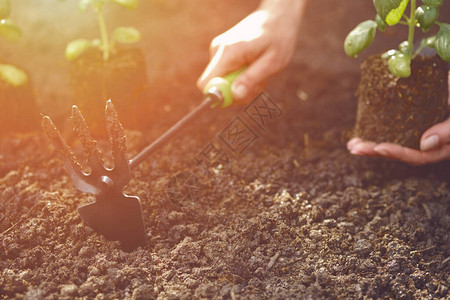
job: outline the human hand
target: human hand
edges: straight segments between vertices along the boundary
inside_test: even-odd
[[[435,125],[425,131],[421,138],[420,145],[420,151],[406,147],[401,146],[397,144],[387,143],[382,143],[378,144],[370,141],[364,141],[357,137],[350,140],[347,144],[347,148],[353,155],[376,156],[394,159],[413,165],[423,165],[440,161],[450,159],[450,115],[447,120],[441,123]],[[448,103],[450,112],[450,71],[449,74],[449,98]]]
[[[264,0],[258,9],[229,30],[213,39],[210,46],[210,62],[197,82],[197,86],[201,91],[211,78],[225,75],[246,66],[245,70],[235,81],[232,86],[232,91],[235,101],[239,103],[247,103],[263,90],[269,78],[282,70],[289,62],[294,52],[300,19],[306,0]]]

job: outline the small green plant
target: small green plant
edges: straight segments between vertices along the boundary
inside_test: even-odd
[[[11,12],[11,0],[0,0],[0,36],[5,39],[11,42],[16,42],[21,39],[22,33],[20,29],[14,22],[9,19]],[[18,87],[24,85],[28,82],[28,77],[26,73],[22,70],[10,64],[0,64],[0,79],[15,87]]]
[[[442,4],[442,0],[421,0],[422,5],[417,7],[417,0],[373,0],[374,5],[377,13],[375,20],[368,20],[361,23],[354,28],[347,36],[344,43],[344,47],[346,54],[350,57],[356,57],[359,53],[370,45],[374,39],[377,27],[382,33],[386,29],[386,25],[392,26],[398,24],[402,24],[408,26],[408,39],[402,42],[397,49],[393,49],[386,52],[381,56],[388,60],[388,66],[390,71],[394,76],[406,78],[410,76],[411,72],[410,64],[412,59],[416,56],[426,47],[430,47],[435,48],[438,55],[446,62],[450,62],[450,24],[438,22],[439,8]],[[414,49],[414,36],[416,27],[419,27],[423,32],[427,32],[436,23],[440,28],[437,35],[428,37],[423,39],[417,49]],[[410,14],[408,17],[404,11],[410,3]]]
[[[68,60],[72,61],[88,49],[94,47],[98,48],[101,52],[105,61],[109,59],[111,53],[114,49],[115,43],[128,44],[134,43],[140,40],[141,36],[140,32],[135,27],[125,27],[121,26],[114,29],[111,39],[109,38],[105,20],[102,12],[104,5],[108,2],[114,2],[126,8],[133,10],[137,7],[139,0],[79,0],[78,7],[83,13],[90,5],[96,13],[101,38],[92,40],[82,39],[78,39],[73,41],[68,44],[65,51],[65,55]]]

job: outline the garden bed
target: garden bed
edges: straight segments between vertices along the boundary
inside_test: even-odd
[[[354,95],[359,79],[359,63],[345,57],[342,46],[345,35],[362,17],[372,18],[372,3],[321,0],[311,2],[299,39],[298,49],[289,68],[273,80],[267,91],[281,111],[265,127],[253,126],[243,107],[214,112],[199,119],[139,167],[125,191],[141,198],[148,239],[147,245],[131,253],[122,252],[117,242],[106,241],[83,223],[75,208],[93,200],[93,196],[77,191],[40,130],[35,133],[0,138],[0,298],[65,298],[81,297],[146,299],[239,298],[395,298],[448,298],[450,262],[449,161],[420,168],[386,160],[351,156],[344,147],[355,120],[356,99]],[[151,127],[141,131],[127,131],[129,155],[134,155],[200,102],[202,96],[195,88],[195,80],[208,60],[207,47],[209,39],[243,17],[255,7],[257,1],[249,1],[242,7],[239,1],[196,1],[142,1],[138,27],[150,39],[144,45],[150,84],[149,99],[156,103]],[[67,69],[61,52],[61,63],[53,65],[56,73],[35,78],[41,111],[57,118],[70,141],[70,125],[63,120],[69,116],[68,83],[63,74]],[[251,127],[249,146],[230,150],[221,136],[238,118]],[[32,59],[19,51],[12,59],[28,61],[30,74],[52,60],[51,56],[38,56],[50,51],[43,46]],[[226,159],[214,164],[202,159],[202,153],[212,146],[222,149]],[[100,141],[101,150],[108,155],[108,143]],[[38,43],[39,32],[25,44]],[[71,144],[79,155],[80,145],[72,139]],[[387,31],[387,35],[400,35],[397,29]],[[378,44],[384,48],[390,38]],[[441,11],[450,11],[446,2]],[[381,51],[373,46],[373,53]]]

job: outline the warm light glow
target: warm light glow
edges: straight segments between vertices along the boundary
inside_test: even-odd
[[[225,44],[230,43],[237,40],[248,41],[255,40],[263,34],[264,30],[262,26],[266,21],[268,17],[267,12],[263,11],[259,11],[252,14],[240,22],[237,26],[233,27],[230,31],[230,35],[227,35],[227,39],[224,40]],[[246,26],[239,26],[242,22]]]

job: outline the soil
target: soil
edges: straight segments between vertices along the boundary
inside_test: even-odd
[[[431,56],[418,56],[411,62],[411,76],[407,78],[395,78],[388,69],[387,60],[381,58],[379,54],[367,58],[361,65],[361,80],[357,90],[358,102],[357,116],[354,135],[363,139],[379,143],[384,142],[390,142],[412,148],[419,149],[420,139],[423,133],[432,126],[445,120],[448,114],[448,64],[437,55]]]
[[[389,298],[410,299],[448,299],[450,262],[449,161],[423,167],[415,167],[388,160],[350,156],[344,145],[355,121],[356,105],[355,91],[359,81],[359,64],[363,58],[355,60],[345,57],[342,44],[347,33],[360,21],[374,17],[371,1],[311,0],[299,37],[297,50],[290,66],[273,80],[267,89],[272,101],[262,97],[247,108],[238,107],[214,111],[203,116],[136,169],[125,193],[141,198],[148,243],[130,254],[122,251],[117,242],[107,241],[84,224],[76,210],[78,206],[91,202],[95,197],[76,190],[41,130],[0,138],[0,297],[24,299],[122,298],[133,299],[295,299]],[[258,1],[153,1],[140,1],[140,9],[134,13],[111,9],[115,22],[138,27],[149,42],[143,44],[150,85],[149,99],[159,109],[150,115],[154,125],[146,131],[126,131],[129,157],[133,156],[202,100],[194,84],[208,60],[208,41],[253,10]],[[65,43],[81,36],[75,28],[91,28],[86,14],[77,18],[63,14],[71,4],[44,0],[37,4],[17,0],[13,3],[14,21],[35,31],[13,50],[2,45],[0,53],[29,66],[28,71],[34,79],[41,111],[52,116],[82,162],[82,151],[78,141],[69,135],[70,89],[63,56]],[[368,55],[396,46],[405,33],[404,28],[388,28],[367,51]],[[247,128],[246,134],[235,148],[229,128]],[[49,10],[67,24],[76,19],[78,26],[55,26],[53,18],[41,19]],[[252,113],[264,102],[269,119],[264,123]],[[110,163],[110,149],[106,141],[99,140],[99,149]],[[43,43],[45,34],[62,37],[51,45]],[[450,12],[449,4],[446,0],[441,12]]]

